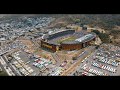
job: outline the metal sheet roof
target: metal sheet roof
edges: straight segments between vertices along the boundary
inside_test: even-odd
[[[93,39],[96,35],[92,33],[91,33],[89,34],[88,34],[75,40],[75,41],[82,42],[87,41]]]

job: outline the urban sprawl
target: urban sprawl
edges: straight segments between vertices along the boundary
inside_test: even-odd
[[[113,44],[102,43],[102,42],[98,36],[94,33],[90,31],[90,28],[87,28],[86,25],[81,26],[77,24],[72,24],[68,25],[65,29],[64,27],[58,28],[49,28],[50,23],[51,23],[56,19],[52,17],[24,17],[26,16],[16,19],[12,19],[0,21],[0,72],[4,72],[9,76],[116,76],[120,75],[120,47],[112,45]],[[76,30],[74,27],[76,26],[80,28]]]

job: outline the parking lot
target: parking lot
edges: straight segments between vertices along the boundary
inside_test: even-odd
[[[60,75],[62,71],[62,67],[57,66],[52,64],[51,60],[46,59],[39,56],[30,54],[25,52],[21,50],[22,51],[17,51],[11,54],[12,58],[11,60],[8,60],[9,63],[17,74],[20,76],[23,76],[21,75],[26,76],[55,76]],[[7,58],[9,58],[8,56]]]
[[[12,53],[11,57],[13,58],[11,58],[7,56],[6,59],[9,59],[7,61],[9,66],[11,66],[11,68],[12,68],[14,72],[16,72],[18,76],[22,76],[22,75],[26,76],[30,76],[34,74],[36,69],[34,69],[29,65],[30,61],[26,53],[21,51],[17,51],[17,52]]]
[[[84,60],[84,62],[80,65],[78,69],[74,74],[74,75],[78,75],[81,76],[79,75],[92,76],[116,76],[120,75],[120,70],[119,72],[120,66],[120,48],[116,46],[109,44],[102,44],[94,53]]]

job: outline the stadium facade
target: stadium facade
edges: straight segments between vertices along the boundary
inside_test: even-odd
[[[68,29],[70,30],[65,29],[67,30],[63,30],[59,31],[44,35],[42,38],[41,43],[41,48],[47,49],[54,52],[61,50],[70,50],[68,51],[74,50],[78,50],[83,48],[89,46],[92,41],[95,41],[96,35],[95,33],[87,33],[87,32],[83,30],[79,32],[77,32],[74,30]],[[71,37],[75,37],[75,39],[68,41],[70,40],[65,41],[66,38],[70,38]],[[61,41],[63,40],[65,42],[62,42],[58,43],[58,41],[62,40]]]

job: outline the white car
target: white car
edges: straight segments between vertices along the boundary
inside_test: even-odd
[[[104,63],[107,63],[108,61],[109,60],[105,59]]]
[[[95,73],[95,70],[93,69],[92,73]]]
[[[20,60],[21,58],[20,57],[16,57],[15,59]]]
[[[101,65],[103,66],[100,68],[104,69],[105,65]]]
[[[106,60],[104,59],[100,59],[100,61],[104,62]]]
[[[108,66],[105,68],[110,71],[110,67]]]
[[[34,70],[33,69],[29,69],[29,73],[32,73]]]
[[[96,69],[96,75],[100,74],[99,73],[98,69],[97,71]]]
[[[103,69],[106,69],[108,67],[106,66],[105,65]]]
[[[114,72],[112,67],[111,69],[110,67],[110,71],[113,72]]]
[[[36,66],[39,64],[35,62],[34,61],[33,65]]]
[[[100,64],[96,63],[97,67],[100,67]]]
[[[117,70],[118,69],[113,69],[114,74]]]

